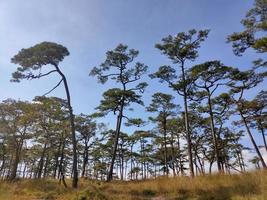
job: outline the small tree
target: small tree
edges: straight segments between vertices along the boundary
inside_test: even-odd
[[[155,119],[151,117],[152,120],[158,123],[158,126],[160,131],[163,135],[164,149],[164,159],[165,171],[168,177],[168,174],[169,176],[167,153],[167,121],[170,117],[175,115],[175,108],[177,108],[177,106],[172,102],[174,98],[172,95],[170,95],[162,93],[154,93],[152,97],[152,101],[148,108],[147,106],[147,111],[152,112],[157,112],[158,114]]]
[[[106,60],[98,67],[94,67],[91,71],[89,75],[96,76],[99,82],[103,84],[109,79],[115,80],[116,83],[120,84],[121,88],[113,88],[106,91],[103,95],[103,100],[101,100],[101,104],[97,108],[100,116],[104,116],[110,112],[112,112],[117,115],[117,119],[114,143],[113,148],[112,160],[111,160],[109,172],[107,177],[107,181],[113,180],[112,179],[114,163],[115,162],[118,143],[121,128],[122,120],[125,117],[124,112],[126,107],[130,106],[131,103],[135,103],[143,105],[143,103],[141,99],[141,95],[137,94],[138,92],[142,93],[147,85],[148,83],[142,82],[133,87],[128,86],[140,80],[143,74],[145,74],[147,70],[147,66],[141,63],[137,62],[133,67],[129,67],[129,64],[137,57],[139,52],[137,50],[131,49],[128,50],[128,46],[119,44],[115,49],[107,52],[106,55]]]
[[[93,121],[91,117],[84,114],[79,114],[81,115],[76,116],[75,120],[76,124],[76,129],[79,133],[78,140],[83,144],[83,148],[82,157],[83,158],[82,165],[82,170],[81,177],[84,178],[85,176],[86,169],[88,165],[89,157],[90,140],[95,136],[97,129],[97,125],[95,121]]]
[[[73,178],[72,187],[77,189],[78,183],[77,156],[77,149],[74,120],[73,110],[71,104],[71,98],[68,85],[67,80],[65,76],[61,70],[59,64],[64,58],[64,57],[69,55],[69,52],[66,47],[55,43],[49,42],[43,42],[27,49],[23,49],[16,55],[11,59],[11,63],[18,64],[22,67],[18,67],[16,71],[12,74],[13,78],[11,81],[15,82],[19,82],[23,79],[38,79],[49,75],[53,73],[56,73],[60,75],[61,79],[56,86],[51,89],[50,91],[45,94],[46,95],[53,91],[63,82],[65,89],[67,100],[69,112],[69,117],[71,129],[72,136],[73,156]],[[42,70],[46,70],[50,65],[54,68],[46,73],[42,73]]]

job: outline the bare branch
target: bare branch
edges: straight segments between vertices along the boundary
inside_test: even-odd
[[[57,83],[58,84],[46,93],[43,95],[41,96],[45,96],[52,92],[54,90],[62,83],[63,79],[62,79]]]

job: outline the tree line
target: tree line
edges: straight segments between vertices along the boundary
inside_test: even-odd
[[[260,134],[263,146],[267,152],[265,133],[267,126],[267,91],[262,90],[252,99],[247,96],[248,92],[257,88],[261,88],[267,74],[266,70],[267,62],[264,58],[257,58],[249,69],[243,70],[237,67],[224,65],[222,61],[216,60],[207,61],[201,64],[193,65],[199,54],[199,49],[208,37],[209,30],[197,30],[193,29],[186,32],[181,32],[173,36],[169,35],[154,46],[171,61],[172,65],[159,66],[158,70],[148,76],[174,91],[175,96],[161,92],[153,93],[150,105],[144,105],[142,98],[148,84],[144,80],[149,67],[145,64],[137,61],[139,51],[120,43],[116,48],[107,52],[104,61],[90,71],[90,76],[96,77],[99,83],[104,84],[108,81],[114,81],[117,87],[106,90],[95,113],[74,115],[72,107],[71,96],[66,78],[59,63],[69,54],[68,48],[52,42],[43,42],[27,49],[23,49],[11,59],[12,63],[20,65],[12,75],[12,82],[19,82],[24,79],[39,79],[56,73],[59,77],[59,82],[50,90],[41,96],[35,97],[32,102],[10,99],[5,100],[0,103],[0,175],[2,179],[14,180],[18,178],[41,178],[52,177],[57,179],[67,187],[64,177],[73,177],[72,187],[76,188],[78,184],[78,177],[111,181],[113,179],[130,180],[151,178],[163,175],[169,176],[188,175],[192,177],[211,173],[214,164],[218,173],[228,173],[235,171],[242,173],[246,171],[247,165],[244,159],[243,150],[248,148],[242,145],[240,141],[244,135],[248,135],[256,155],[251,161],[258,168],[267,168],[259,147],[254,138],[254,133]],[[234,54],[241,57],[248,50],[253,50],[264,57],[267,50],[267,0],[256,0],[253,8],[248,11],[246,16],[241,22],[244,27],[244,31],[234,33],[227,37],[227,41],[232,44]],[[145,111],[152,114],[148,119],[134,118],[127,116],[134,103],[145,107]],[[110,114],[116,115],[116,127],[109,129],[102,123],[98,123],[97,119]],[[66,93],[66,99],[46,96],[61,85],[62,83]],[[121,126],[134,126],[136,130],[133,134],[121,132]],[[182,97],[183,102],[179,106],[173,101],[176,96]],[[148,123],[153,123],[155,127],[151,130],[143,130]]]

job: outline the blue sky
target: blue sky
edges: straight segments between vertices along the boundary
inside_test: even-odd
[[[68,79],[72,96],[72,102],[75,113],[92,113],[100,101],[103,91],[114,86],[110,81],[105,85],[98,84],[95,78],[87,76],[91,68],[99,64],[104,60],[106,51],[114,48],[120,43],[126,44],[131,48],[139,50],[140,54],[136,61],[140,61],[148,65],[150,73],[156,71],[159,66],[170,62],[153,46],[165,36],[194,28],[199,29],[211,29],[208,39],[202,44],[196,64],[209,60],[221,60],[224,64],[244,69],[251,66],[251,61],[258,57],[252,52],[248,52],[242,57],[233,56],[231,45],[226,43],[226,37],[233,32],[243,30],[240,22],[248,9],[252,7],[253,0],[141,0],[44,0],[40,1],[32,0],[0,0],[0,100],[11,98],[25,100],[32,100],[35,96],[43,94],[57,83],[58,77],[54,76],[35,81],[24,81],[20,83],[10,83],[11,74],[17,67],[10,63],[10,59],[22,48],[26,48],[43,41],[50,41],[59,43],[69,48],[70,54],[62,63],[61,67]],[[159,83],[146,77],[150,85],[143,98],[147,106],[152,94],[159,91],[173,93],[166,85]],[[147,118],[149,114],[145,113],[143,107],[135,107],[137,112],[130,114],[131,116]],[[111,115],[103,121],[109,122],[111,129],[115,126],[115,117]],[[61,97],[65,96],[63,88],[59,88],[51,95]],[[250,92],[250,96],[257,94],[255,90]],[[181,98],[177,98],[176,103],[181,104]],[[133,129],[122,129],[130,131]]]

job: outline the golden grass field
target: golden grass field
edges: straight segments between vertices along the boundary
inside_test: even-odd
[[[204,176],[191,179],[187,177],[165,178],[167,177],[158,178],[154,180],[121,182],[123,181],[115,181],[110,183],[88,180],[80,180],[78,191],[70,188],[65,189],[63,185],[59,185],[57,181],[51,180],[21,180],[12,183],[8,182],[0,182],[0,200],[107,200],[161,200],[231,200],[267,200],[267,173],[265,170],[241,175],[220,175]],[[69,181],[67,185],[72,185]]]

